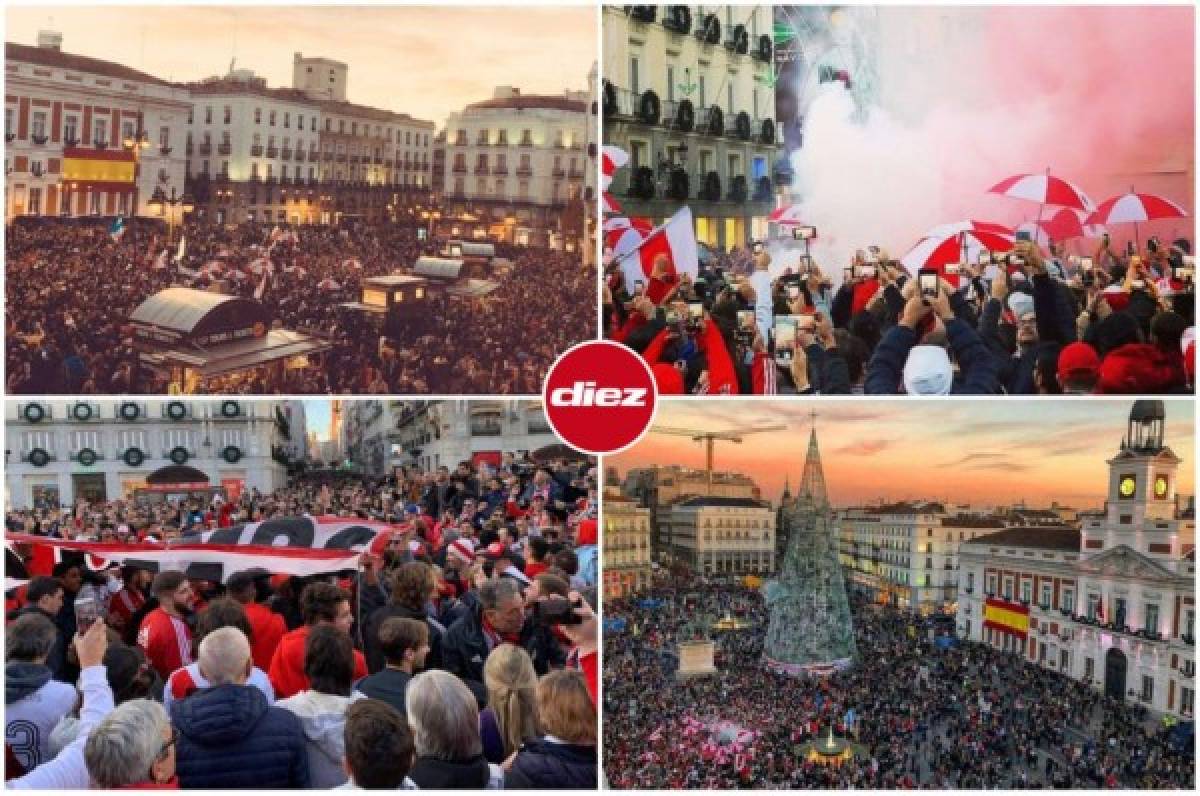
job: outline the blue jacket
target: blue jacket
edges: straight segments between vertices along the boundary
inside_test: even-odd
[[[275,788],[306,789],[310,784],[305,736],[298,718],[287,710],[267,705],[265,696],[255,686],[223,685],[199,691],[171,706],[171,721],[178,731],[177,772],[181,788]]]
[[[597,788],[597,756],[596,747],[559,743],[539,740],[525,744],[515,757],[512,767],[505,775],[505,789],[530,789],[593,790]]]
[[[957,318],[952,318],[945,325],[950,347],[959,365],[959,377],[955,382],[950,393],[974,395],[996,393],[998,380],[998,362],[978,333],[968,324]],[[903,370],[909,353],[917,342],[916,331],[905,326],[897,325],[889,330],[880,341],[869,364],[864,387],[867,395],[898,394],[903,380]]]

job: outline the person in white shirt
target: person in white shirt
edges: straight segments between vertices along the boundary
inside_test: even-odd
[[[58,630],[50,619],[39,613],[26,613],[8,626],[5,631],[6,653],[5,682],[6,692],[5,715],[5,730],[6,744],[26,771],[30,771],[53,756],[50,750],[50,734],[57,723],[74,709],[78,701],[78,693],[72,685],[52,679],[52,673],[46,661],[58,637]]]

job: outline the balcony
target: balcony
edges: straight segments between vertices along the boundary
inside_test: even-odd
[[[518,166],[515,173],[519,177],[531,177],[533,173],[532,167],[523,165],[522,166]]]
[[[527,137],[521,139],[518,145],[520,147],[533,147],[533,142],[531,138]]]
[[[455,140],[453,145],[457,147],[465,147],[469,145],[465,137],[461,137]]]
[[[468,170],[465,164],[461,163],[456,163],[452,168],[452,173],[457,174],[466,174]]]
[[[281,150],[281,156],[283,160],[291,160],[293,156],[293,151],[285,148]]]
[[[77,147],[80,143],[78,138],[73,135],[68,136],[64,137],[63,144],[65,148],[70,148]]]
[[[337,163],[344,164],[347,162],[347,155],[343,153],[337,154],[335,159]]]
[[[212,146],[211,142],[203,142],[199,144],[197,149],[199,156],[208,156],[212,154]]]
[[[109,146],[107,139],[100,138],[93,141],[92,147],[99,150],[105,150]]]
[[[264,149],[261,145],[253,145],[250,150],[251,155],[254,157],[262,157]]]
[[[40,135],[34,134],[30,136],[30,140],[34,145],[41,146],[45,145],[48,142],[49,138],[46,134]]]
[[[552,176],[559,178],[565,177],[566,173],[564,169],[560,166],[555,166],[552,170]]]
[[[372,158],[373,165],[383,165],[383,158],[380,156],[376,156]]]
[[[269,146],[266,150],[266,157],[273,159],[279,157],[279,151],[277,148]]]
[[[322,160],[325,162],[333,162],[334,158],[334,154],[329,151],[325,151],[322,156]]]
[[[185,147],[185,155],[189,157],[194,154],[194,148],[193,144],[189,141]]]
[[[231,143],[227,142],[223,142],[218,145],[217,151],[219,155],[228,156],[232,154],[232,147]]]
[[[485,175],[489,174],[489,167],[485,164],[477,164],[474,168],[473,173],[476,175]]]
[[[509,171],[506,164],[499,164],[492,168],[492,173],[495,175],[507,175]]]
[[[294,154],[295,161],[300,163],[305,162],[306,158],[305,151],[300,149],[297,149]]]

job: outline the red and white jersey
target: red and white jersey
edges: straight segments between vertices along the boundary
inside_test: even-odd
[[[174,671],[189,664],[192,659],[191,631],[185,622],[168,614],[161,608],[157,608],[145,616],[140,627],[137,638],[137,645],[143,649],[150,664],[164,680]]]
[[[202,675],[198,663],[192,663],[173,672],[167,680],[163,693],[163,705],[168,711],[172,702],[184,699],[196,691],[210,687],[211,683]],[[259,689],[266,696],[268,705],[272,705],[276,698],[268,676],[255,666],[245,684]]]

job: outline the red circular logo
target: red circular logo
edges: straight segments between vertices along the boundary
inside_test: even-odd
[[[543,388],[543,400],[547,419],[556,434],[571,447],[588,454],[617,453],[633,445],[650,427],[657,405],[656,387],[651,371],[643,359],[625,346],[611,341],[594,340],[578,344],[562,354],[549,369]]]

